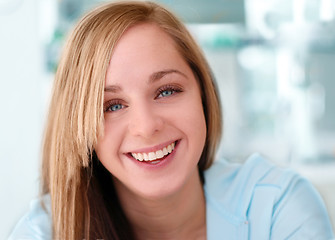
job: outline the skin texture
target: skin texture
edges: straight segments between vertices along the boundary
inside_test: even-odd
[[[125,32],[118,43],[113,53],[107,73],[104,101],[105,119],[104,133],[99,138],[96,150],[99,159],[109,172],[113,175],[116,189],[125,212],[140,239],[194,239],[199,238],[204,239],[205,231],[205,203],[203,191],[198,172],[197,165],[204,146],[206,135],[206,127],[199,87],[197,82],[190,68],[181,56],[175,47],[172,39],[154,24],[145,23],[131,27]],[[176,141],[175,150],[162,161],[155,164],[149,164],[135,160],[130,153],[147,152],[156,151]]]

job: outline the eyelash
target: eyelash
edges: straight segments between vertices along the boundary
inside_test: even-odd
[[[112,107],[117,105],[121,105],[121,109],[117,109],[119,110],[123,109],[125,106],[123,105],[121,100],[117,99],[112,99],[114,100],[109,101],[105,104],[106,106],[104,108],[104,112],[113,112],[118,110],[110,110],[111,107],[112,109]]]
[[[182,89],[179,87],[169,85],[165,85],[157,90],[156,96],[155,99],[160,98],[168,97],[174,95],[174,94],[182,92]],[[123,101],[119,99],[114,99],[105,103],[104,110],[104,112],[112,112],[120,110],[126,107],[127,106],[123,105]],[[121,108],[119,109],[114,110],[110,110],[113,106],[117,106],[115,105],[121,105]],[[167,96],[160,96],[166,91],[171,91],[171,94]]]
[[[168,97],[175,94],[175,93],[179,93],[182,92],[182,89],[179,87],[174,86],[170,85],[166,85],[162,87],[157,90],[156,98],[160,98],[159,97],[163,92],[167,91],[171,91],[172,93],[169,95],[164,97]],[[165,96],[160,96],[163,97]]]

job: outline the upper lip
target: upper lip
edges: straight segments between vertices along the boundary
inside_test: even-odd
[[[176,142],[176,140],[171,140],[166,142],[150,147],[148,147],[136,149],[129,152],[127,153],[144,153],[155,152],[162,149],[167,146],[173,143],[174,142]]]

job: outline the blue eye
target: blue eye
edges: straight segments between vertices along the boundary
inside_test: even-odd
[[[179,87],[167,85],[168,86],[164,86],[158,90],[157,98],[168,97],[180,92],[182,92],[182,89]]]
[[[110,111],[115,111],[119,110],[123,108],[123,105],[121,104],[115,104],[113,105],[112,105],[109,107]]]
[[[111,101],[106,103],[104,108],[104,112],[115,112],[120,110],[124,108],[125,108],[125,104],[124,106],[119,100],[113,100]]]
[[[174,90],[165,90],[163,91],[159,94],[163,97],[169,96],[173,94]]]

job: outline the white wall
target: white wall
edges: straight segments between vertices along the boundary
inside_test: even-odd
[[[0,239],[6,239],[15,224],[18,220],[27,210],[29,206],[29,201],[38,194],[38,173],[40,157],[40,146],[43,121],[44,116],[45,94],[42,90],[46,80],[43,76],[43,69],[38,34],[38,0],[5,0],[0,3],[0,161],[1,165],[0,170],[0,191],[1,195],[0,202]],[[11,9],[4,11],[7,3],[13,6]]]

